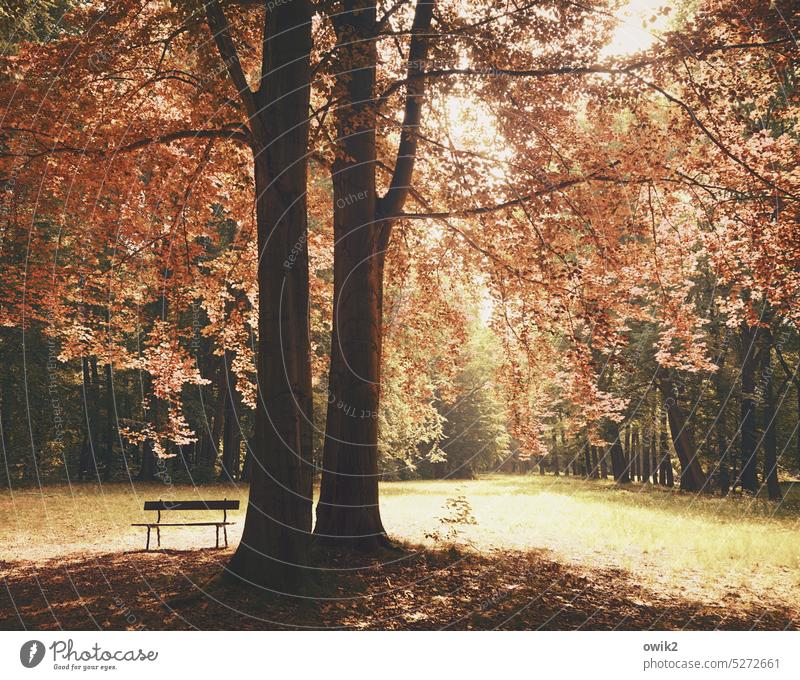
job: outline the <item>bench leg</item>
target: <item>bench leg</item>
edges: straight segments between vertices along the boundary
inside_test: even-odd
[[[160,527],[156,527],[157,535],[157,545],[160,549]]]
[[[218,550],[219,546],[219,525],[216,525],[216,547]]]
[[[226,549],[228,546],[227,531],[227,527],[224,525],[223,524],[224,541]]]
[[[149,550],[149,549],[151,529],[148,525],[147,530],[147,534],[146,551]]]

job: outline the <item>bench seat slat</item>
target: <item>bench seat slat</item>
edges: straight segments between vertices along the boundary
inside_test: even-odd
[[[154,522],[150,523],[134,523],[130,526],[153,527],[165,527],[169,526],[173,527],[178,526],[229,526],[235,524],[235,522],[197,522],[175,523],[161,523]]]
[[[240,505],[240,500],[184,500],[166,501],[160,500],[158,501],[145,501],[143,509],[153,511],[204,510],[238,510]]]

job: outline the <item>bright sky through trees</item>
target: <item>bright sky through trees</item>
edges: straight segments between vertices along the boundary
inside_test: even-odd
[[[617,12],[619,25],[607,47],[603,51],[603,56],[623,56],[647,49],[656,41],[658,33],[666,29],[671,18],[671,13],[661,14],[661,10],[671,4],[662,0],[632,0]]]

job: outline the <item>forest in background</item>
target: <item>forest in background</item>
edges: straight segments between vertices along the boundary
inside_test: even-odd
[[[645,21],[660,28],[653,44],[637,52],[609,53],[620,2],[461,2],[293,1],[274,7],[238,2],[120,2],[111,6],[56,0],[29,7],[12,3],[2,12],[0,167],[3,191],[0,308],[0,422],[6,486],[65,480],[251,480],[251,505],[282,526],[311,532],[311,485],[322,479],[317,524],[326,536],[382,536],[377,479],[469,477],[497,469],[648,481],[698,493],[765,492],[775,501],[800,471],[800,306],[798,9],[793,2],[693,2],[661,6]],[[297,539],[275,534],[279,546],[303,564]]]

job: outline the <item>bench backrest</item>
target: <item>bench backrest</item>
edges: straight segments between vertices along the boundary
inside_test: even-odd
[[[238,510],[240,505],[240,500],[226,500],[207,500],[151,501],[144,502],[144,510],[159,511],[182,510],[182,511],[193,510]]]

